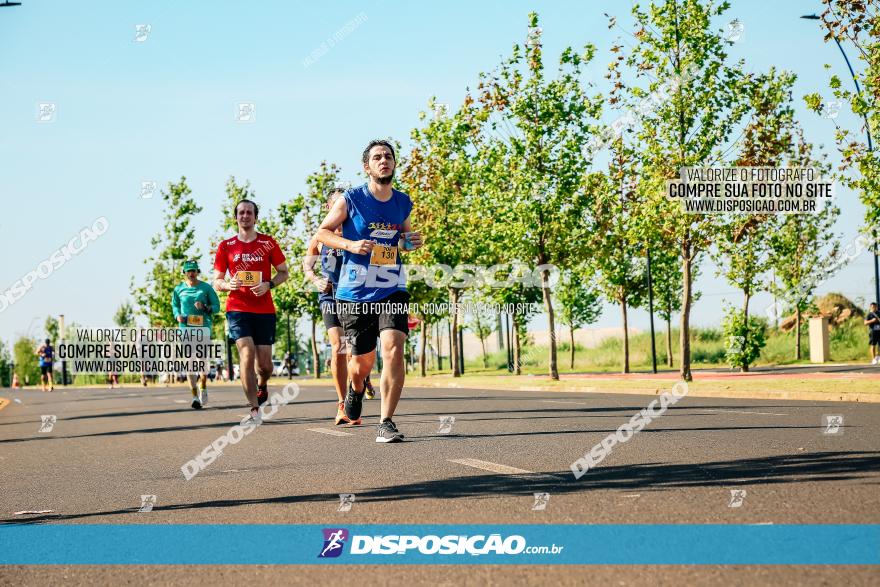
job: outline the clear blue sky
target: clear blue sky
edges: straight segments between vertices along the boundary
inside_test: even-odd
[[[480,72],[493,68],[525,34],[529,10],[539,11],[547,62],[554,62],[563,46],[593,42],[600,50],[588,74],[602,89],[615,31],[608,31],[602,12],[616,14],[625,27],[629,21],[629,2],[449,2],[430,4],[382,1],[309,3],[154,0],[150,2],[23,0],[23,7],[0,8],[0,187],[4,213],[0,220],[5,242],[3,292],[96,217],[105,216],[111,224],[106,234],[0,314],[0,337],[8,343],[18,334],[41,335],[45,315],[63,313],[83,326],[111,326],[114,310],[128,295],[130,277],[143,274],[142,260],[150,253],[149,238],[161,229],[161,199],[139,199],[140,181],[154,179],[162,185],[185,174],[198,202],[206,208],[196,223],[206,268],[209,238],[216,232],[225,179],[250,180],[261,202],[272,207],[304,188],[304,177],[324,159],[338,163],[354,181],[361,148],[372,137],[393,136],[405,144],[430,96],[455,105]],[[849,79],[836,46],[824,44],[816,23],[796,18],[802,13],[821,9],[821,2],[736,0],[719,28],[735,17],[745,24],[745,35],[730,51],[757,72],[774,65],[798,74],[795,96],[808,139],[823,145],[835,161],[832,123],[804,110],[800,96],[818,90],[828,95],[824,62]],[[697,325],[718,324],[722,299],[740,300],[707,262],[697,286],[704,293],[693,312]],[[851,297],[872,298],[872,264],[865,253],[818,290],[841,291]],[[838,228],[847,241],[854,237],[864,212],[854,193],[838,189],[842,213]],[[367,19],[308,68],[302,63],[325,40],[363,12]],[[256,103],[256,123],[243,125],[234,121],[236,102]],[[45,125],[35,122],[38,102],[55,102],[58,120]],[[619,326],[619,310],[609,305],[598,326]],[[134,42],[136,23],[152,26],[146,42]],[[635,310],[631,324],[646,328],[647,313]],[[852,115],[844,110],[838,121],[854,129]],[[759,295],[753,307],[763,309],[768,299]]]

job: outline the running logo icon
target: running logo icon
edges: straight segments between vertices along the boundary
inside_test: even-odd
[[[341,512],[345,512],[350,511],[355,500],[355,494],[346,493],[344,494],[339,494],[340,502],[337,511]]]
[[[844,423],[844,415],[823,415],[823,423],[825,427],[822,434],[829,435],[835,435],[842,434]]]
[[[153,510],[153,508],[157,501],[157,495],[141,495],[141,499],[142,503],[140,508],[139,508],[138,512],[143,513],[149,512]]]
[[[38,433],[48,433],[52,431],[55,424],[57,420],[57,416],[53,415],[41,415],[41,423]]]
[[[745,498],[747,494],[746,490],[736,489],[729,490],[731,494],[730,501],[727,507],[734,508],[742,507]]]
[[[348,529],[322,529],[324,539],[322,549],[317,558],[334,558],[338,557],[342,554],[344,545],[349,536]]]
[[[534,511],[541,511],[546,510],[550,497],[550,494],[545,492],[535,492],[534,497],[535,501],[531,509]]]
[[[439,434],[451,434],[452,430],[455,420],[455,416],[439,416],[440,424],[438,431]]]

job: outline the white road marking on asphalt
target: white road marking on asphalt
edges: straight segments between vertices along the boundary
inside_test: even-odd
[[[780,416],[786,416],[790,414],[784,413],[768,413],[764,412],[744,411],[740,410],[718,409],[708,409],[704,411],[717,412],[733,413],[742,414],[761,415]]]
[[[520,469],[501,464],[475,459],[465,458],[467,459],[450,459],[449,462],[451,462],[475,468],[503,474],[535,474],[531,471]]]
[[[186,400],[174,400],[174,403],[182,404],[191,403]]]
[[[339,430],[323,428],[312,428],[306,430],[310,431],[325,434],[336,436],[351,436],[351,433],[345,432]]]
[[[640,494],[629,494],[627,495],[623,495],[623,497],[630,498],[635,498],[640,497]]]

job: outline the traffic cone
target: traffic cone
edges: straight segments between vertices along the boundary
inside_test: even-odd
[[[19,381],[18,375],[14,372],[12,382],[12,389],[21,388]]]

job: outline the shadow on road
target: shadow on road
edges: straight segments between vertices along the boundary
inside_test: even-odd
[[[537,492],[564,494],[596,490],[656,490],[715,486],[730,487],[805,482],[837,481],[862,478],[880,471],[880,452],[822,452],[691,464],[648,463],[644,464],[600,467],[589,472],[577,481],[570,471],[516,475],[488,475],[462,476],[389,486],[362,491],[357,494],[358,503],[371,502],[398,502],[413,499],[452,499],[507,495],[527,495]],[[336,492],[251,499],[235,499],[155,506],[152,511],[215,509],[255,505],[339,501]],[[85,519],[100,516],[136,514],[137,508],[115,510],[72,514],[42,515],[24,519],[10,518],[0,520],[0,524],[26,524]]]

